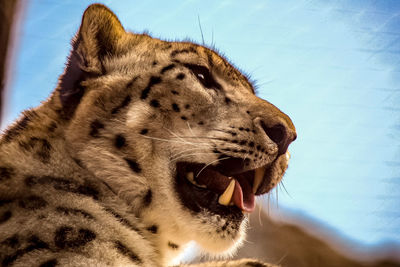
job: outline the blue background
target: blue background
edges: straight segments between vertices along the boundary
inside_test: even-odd
[[[112,1],[103,1],[117,14],[125,27],[134,32],[149,31],[153,36],[172,40],[190,38],[198,43],[202,42],[198,19],[200,19],[205,43],[216,47],[231,59],[233,63],[257,80],[258,94],[283,110],[293,119],[298,131],[298,138],[291,148],[292,158],[291,165],[283,182],[287,192],[281,186],[269,196],[269,206],[280,207],[274,216],[279,217],[279,210],[287,211],[316,220],[344,237],[364,245],[376,245],[391,241],[400,244],[400,79],[400,1],[335,1],[309,0],[283,1],[279,0],[263,1],[207,1],[201,0],[179,1]],[[70,47],[70,40],[78,29],[83,11],[92,1],[21,0],[26,4],[22,17],[23,21],[16,31],[18,44],[14,52],[14,64],[12,69],[3,127],[15,119],[24,108],[36,106],[45,99],[56,86],[58,77],[62,72]]]

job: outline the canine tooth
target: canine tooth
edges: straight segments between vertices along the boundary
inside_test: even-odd
[[[255,169],[255,172],[253,186],[253,193],[255,194],[263,179],[265,171],[265,169],[264,167],[260,167],[260,168]]]
[[[226,206],[230,204],[233,194],[235,186],[235,181],[233,178],[230,183],[227,187],[223,194],[219,197],[219,201],[218,199],[219,204],[224,205]]]

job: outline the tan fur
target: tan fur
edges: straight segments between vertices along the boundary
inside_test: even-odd
[[[295,130],[290,118],[269,103],[255,96],[251,82],[224,59],[208,48],[191,43],[165,42],[146,35],[127,33],[115,15],[102,5],[92,5],[85,11],[79,31],[73,42],[73,47],[65,73],[61,76],[59,85],[49,99],[39,107],[25,113],[15,125],[10,127],[1,140],[0,169],[5,176],[0,181],[0,243],[0,255],[4,265],[24,266],[45,262],[66,266],[166,266],[178,255],[189,241],[194,240],[212,255],[231,255],[245,238],[246,218],[238,226],[220,216],[203,211],[195,215],[182,204],[174,188],[175,163],[180,159],[207,164],[218,161],[218,154],[212,150],[230,149],[226,156],[249,158],[248,170],[272,163],[272,187],[279,182],[289,163],[285,153],[277,158],[278,147],[264,132],[261,123],[285,125],[291,135],[295,136]],[[204,87],[184,64],[208,66],[217,83],[224,89],[219,91]],[[266,149],[257,157],[240,151],[240,144],[217,141],[225,139],[233,130],[239,138],[261,145]],[[241,260],[200,266],[265,266],[252,260]],[[168,70],[160,71],[171,64],[175,65]],[[19,240],[13,247],[9,240]],[[215,231],[224,226],[223,232]]]

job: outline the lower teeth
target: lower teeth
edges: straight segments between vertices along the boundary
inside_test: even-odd
[[[186,176],[187,180],[188,180],[194,185],[201,188],[208,188],[204,185],[201,185],[197,183],[194,179],[194,174],[193,172],[190,172],[186,173]]]

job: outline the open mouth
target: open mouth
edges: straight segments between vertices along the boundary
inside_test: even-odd
[[[255,208],[255,196],[266,193],[273,188],[272,181],[272,163],[256,169],[248,170],[244,171],[244,163],[243,159],[237,158],[230,158],[219,162],[218,166],[207,166],[204,164],[184,162],[178,162],[176,166],[176,187],[178,194],[184,205],[194,212],[198,212],[204,210],[221,215],[230,216],[234,215],[243,216],[243,212],[251,213]]]

